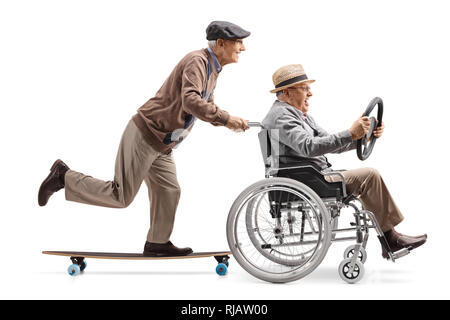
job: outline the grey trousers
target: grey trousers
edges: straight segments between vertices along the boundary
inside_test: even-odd
[[[383,232],[385,232],[391,229],[403,220],[403,216],[390,194],[381,176],[377,170],[373,168],[361,168],[352,170],[340,171],[344,176],[346,183],[346,189],[348,194],[352,193],[354,195],[359,197],[365,209],[373,212]],[[334,182],[342,180],[339,176],[327,176],[326,179]]]
[[[171,154],[167,155],[154,150],[144,139],[140,131],[131,119],[122,136],[115,163],[115,175],[113,181],[103,181],[72,170],[68,171],[65,176],[65,192],[66,200],[112,208],[126,208],[133,200],[144,180],[147,186],[150,203],[150,229],[147,236],[147,241],[157,243],[164,243],[168,241],[172,232],[175,215],[180,196],[180,188],[177,180],[175,164]]]

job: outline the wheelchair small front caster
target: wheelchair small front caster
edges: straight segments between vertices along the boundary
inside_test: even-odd
[[[351,258],[352,258],[355,252],[356,246],[357,245],[352,245],[350,246],[345,249],[343,257],[344,259]],[[367,254],[366,250],[362,247],[360,247],[358,255],[358,260],[363,264],[366,262],[367,258]]]
[[[340,277],[345,281],[352,284],[357,282],[363,278],[364,274],[364,265],[358,260],[355,261],[355,265],[351,269],[352,263],[352,258],[348,258],[343,260],[340,264],[338,269]]]

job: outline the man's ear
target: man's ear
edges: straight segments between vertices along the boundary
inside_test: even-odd
[[[216,44],[218,47],[223,47],[224,45],[224,40],[222,39],[217,39]]]

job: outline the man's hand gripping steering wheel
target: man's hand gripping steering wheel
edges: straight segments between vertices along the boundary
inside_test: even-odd
[[[377,138],[380,138],[383,132],[384,128],[384,123],[382,122],[383,108],[383,102],[381,98],[375,97],[369,104],[362,116],[357,120],[353,124],[350,129],[349,128],[353,140],[357,140],[357,155],[360,160],[366,160],[370,155],[374,147]],[[368,117],[376,105],[378,106],[377,114],[377,118],[373,117]]]

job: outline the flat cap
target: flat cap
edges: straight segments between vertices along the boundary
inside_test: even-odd
[[[212,21],[208,26],[206,30],[207,40],[228,39],[242,39],[248,37],[251,33],[234,24],[226,21]]]

